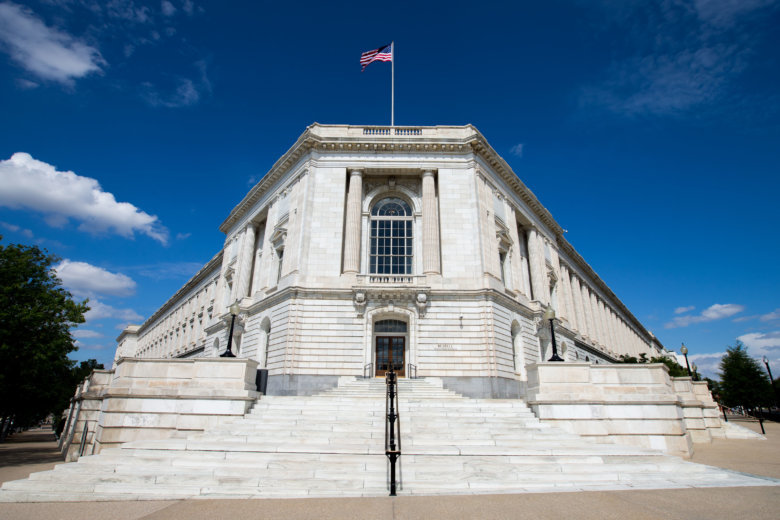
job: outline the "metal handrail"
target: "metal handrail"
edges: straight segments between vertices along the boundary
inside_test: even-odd
[[[373,363],[369,363],[364,366],[363,373],[363,377],[364,379],[368,379],[372,377],[372,374],[371,376],[372,371]]]
[[[398,461],[400,466],[401,446],[400,425],[397,388],[397,373],[393,370],[392,361],[389,370],[386,374],[386,410],[385,433],[385,452],[388,459],[388,483],[390,496],[396,496],[397,481],[396,480],[396,464]]]
[[[84,431],[83,429],[79,450],[79,458],[83,455],[86,444],[86,440],[88,432],[88,421],[85,420]]]
[[[410,363],[408,363],[408,370],[407,377],[410,379],[416,379],[417,377],[417,368],[416,364]]]

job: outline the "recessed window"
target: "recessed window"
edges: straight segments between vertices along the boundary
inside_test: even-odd
[[[377,321],[374,326],[374,331],[377,333],[407,333],[407,323],[399,320],[383,320],[381,321]]]
[[[413,245],[413,215],[410,207],[407,202],[399,198],[386,198],[379,201],[372,209],[371,214],[369,268],[371,274],[412,274]]]

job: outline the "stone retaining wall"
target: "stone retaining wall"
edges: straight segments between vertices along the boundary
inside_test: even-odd
[[[591,365],[587,363],[541,363],[528,366],[528,403],[540,419],[571,432],[601,441],[635,445],[664,451],[668,453],[688,457],[693,453],[693,443],[706,442],[724,435],[717,408],[704,382],[694,382],[689,378],[671,378],[664,364],[651,364]]]

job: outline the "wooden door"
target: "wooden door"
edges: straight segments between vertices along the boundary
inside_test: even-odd
[[[384,377],[386,372],[389,371],[391,365],[392,365],[398,377],[405,377],[405,337],[401,336],[376,336],[375,360],[376,364],[376,377]]]

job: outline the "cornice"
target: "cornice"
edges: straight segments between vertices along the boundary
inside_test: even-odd
[[[221,250],[203,267],[181,288],[170,298],[151,316],[138,328],[138,337],[142,336],[142,332],[156,320],[167,312],[179,299],[182,296],[191,290],[206,278],[211,270],[221,266],[223,251]]]
[[[501,178],[504,183],[518,194],[522,200],[536,216],[556,234],[563,232],[550,213],[510,167],[489,144],[483,135],[472,125],[448,127],[444,126],[403,128],[403,135],[391,135],[391,127],[371,127],[340,125],[322,125],[315,123],[310,125],[285,154],[280,157],[266,174],[232,210],[219,229],[225,234],[245,215],[280,178],[306,154],[313,150],[323,153],[336,152],[403,153],[415,152],[426,154],[457,154],[473,153],[482,158]]]

